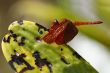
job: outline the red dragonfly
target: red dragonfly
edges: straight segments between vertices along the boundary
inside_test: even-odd
[[[91,25],[96,24],[101,24],[102,22],[102,21],[88,22],[77,22],[79,21],[73,22],[67,19],[64,19],[60,22],[59,23],[56,19],[52,24],[52,25],[49,30],[49,33],[44,36],[43,39],[44,41],[48,43],[52,43],[55,42],[57,44],[62,45],[60,44],[65,44],[70,41],[78,34],[78,30],[76,26],[83,25],[88,25],[93,24]]]

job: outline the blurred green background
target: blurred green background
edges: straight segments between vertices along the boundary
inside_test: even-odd
[[[0,0],[0,40],[2,40],[2,37],[7,33],[7,29],[10,23],[12,23],[14,21],[23,19],[37,22],[43,24],[45,25],[43,26],[49,27],[49,26],[54,19],[56,19],[60,20],[64,18],[67,18],[73,21],[89,21],[102,20],[104,23],[100,25],[96,25],[92,26],[93,25],[87,26],[82,26],[78,27],[78,28],[80,32],[81,33],[86,36],[93,40],[94,40],[99,43],[106,47],[108,49],[104,49],[108,52],[110,51],[110,20],[109,22],[110,16],[110,4],[109,0]],[[0,46],[0,73],[14,73],[8,65],[2,53],[2,50]],[[109,59],[110,57],[110,56],[108,57]],[[80,46],[79,44],[78,46]],[[94,45],[93,47],[95,47]]]

